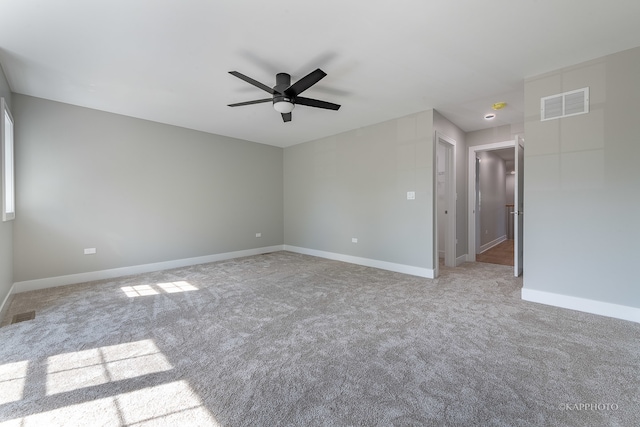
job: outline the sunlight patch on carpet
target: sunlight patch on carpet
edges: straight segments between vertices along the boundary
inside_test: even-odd
[[[124,380],[172,369],[172,366],[151,339],[135,342],[103,347],[71,353],[67,353],[49,357],[47,361],[47,380],[46,385],[47,395],[51,395],[76,390],[81,388],[99,385],[114,381]]]
[[[135,286],[129,286],[121,288],[126,295],[130,297],[146,296],[151,295],[156,295],[160,293],[155,290],[149,285],[137,285]]]
[[[148,424],[161,425],[195,425],[220,426],[185,380],[181,380],[115,396],[122,415],[127,425],[143,426]]]
[[[0,366],[0,405],[11,402],[20,401],[23,397],[23,392],[27,373],[28,361],[19,361],[21,362],[8,363]]]
[[[159,283],[158,282],[158,286],[168,293],[172,293],[183,292],[189,291],[198,290],[197,288],[185,281],[177,281],[179,282]]]
[[[56,409],[11,420],[4,425],[13,426],[76,426],[99,425],[116,425],[139,426],[158,425],[221,426],[191,388],[186,381],[181,380],[120,394],[112,397],[101,398],[77,404],[70,404]]]
[[[177,281],[175,282],[158,283],[156,286],[160,289],[155,288],[150,285],[138,285],[122,287],[120,288],[128,297],[132,298],[141,296],[158,295],[162,291],[166,293],[177,293],[198,290],[198,288],[185,281]]]

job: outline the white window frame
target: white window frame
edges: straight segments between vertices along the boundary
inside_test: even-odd
[[[2,221],[14,220],[15,216],[15,185],[14,162],[14,121],[5,99],[0,97],[0,134],[1,160],[2,201]]]

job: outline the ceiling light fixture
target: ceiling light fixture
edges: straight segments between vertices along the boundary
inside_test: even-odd
[[[278,112],[284,114],[291,113],[295,106],[291,99],[287,97],[274,97],[273,108]]]
[[[495,118],[496,116],[496,114],[490,113],[488,115],[487,113],[484,117],[485,120],[491,120]]]
[[[503,109],[508,104],[505,102],[497,102],[492,105],[493,110],[497,111],[498,110]]]

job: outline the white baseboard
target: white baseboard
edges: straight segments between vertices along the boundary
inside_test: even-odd
[[[8,310],[13,297],[15,286],[15,284],[12,284],[0,307],[0,323],[8,311]]]
[[[490,242],[480,246],[480,250],[479,253],[482,253],[494,247],[507,240],[505,235],[502,236]]]
[[[304,248],[288,245],[284,245],[284,250],[334,260],[386,270],[411,275],[428,278],[434,278],[435,274],[434,270],[430,269],[395,263],[370,259],[335,253]]]
[[[621,305],[582,298],[529,289],[523,288],[521,294],[522,300],[533,302],[569,309],[620,319],[640,323],[640,308]]]
[[[13,284],[10,294],[43,289],[59,286],[93,281],[138,274],[170,269],[213,262],[283,250],[283,245],[277,245],[275,246],[265,247],[210,255],[198,257],[161,262],[104,270],[46,278],[17,282]]]

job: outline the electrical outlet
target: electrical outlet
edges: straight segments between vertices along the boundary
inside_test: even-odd
[[[96,248],[85,248],[84,251],[84,255],[96,254]]]
[[[351,239],[352,243],[358,243],[358,239],[354,237],[354,238]]]
[[[260,238],[261,237],[261,233],[256,233],[255,237],[256,235],[256,238]]]
[[[411,191],[407,192],[407,200],[415,200],[416,196],[415,197],[415,193],[414,191]]]

